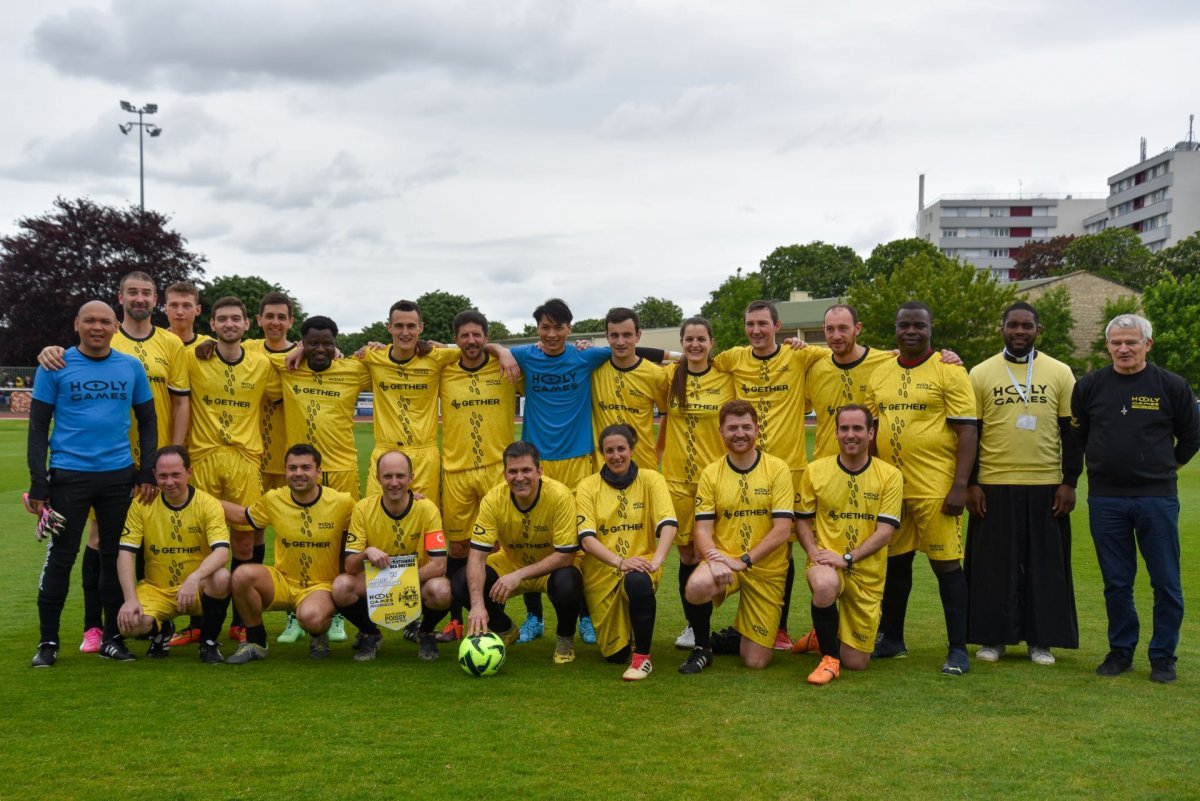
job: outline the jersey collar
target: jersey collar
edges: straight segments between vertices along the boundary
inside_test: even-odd
[[[323,485],[318,485],[318,490],[316,498],[312,501],[307,503],[304,503],[296,499],[294,492],[289,488],[289,494],[293,503],[302,508],[309,508],[316,505],[321,499],[324,487]]]
[[[195,495],[195,488],[189,484],[187,498],[182,505],[177,507],[171,504],[167,501],[165,496],[160,493],[160,497],[164,505],[165,506],[173,511],[180,511],[186,508],[192,501]]]
[[[735,472],[743,475],[748,474],[754,470],[761,463],[762,454],[761,450],[756,449],[756,455],[754,463],[750,467],[743,469],[736,467],[730,460],[727,453],[725,460],[728,467]]]
[[[859,470],[851,470],[844,465],[839,454],[836,458],[838,466],[844,473],[853,476],[859,475],[866,471],[871,465],[872,458],[869,455],[865,464]]]
[[[544,486],[545,478],[539,480],[538,489],[534,499],[528,508],[522,508],[514,495],[510,489],[510,500],[514,507],[522,514],[528,514],[535,508],[539,501]]]
[[[412,508],[414,503],[414,497],[411,489],[408,493],[407,502],[403,511],[399,515],[394,515],[389,511],[384,503],[384,498],[382,494],[380,496],[380,506],[385,515],[395,521],[399,521],[405,518]]]

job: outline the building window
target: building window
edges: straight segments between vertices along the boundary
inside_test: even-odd
[[[1009,209],[1002,207],[990,207],[988,210],[988,217],[1005,217],[1009,216]]]
[[[994,248],[988,250],[987,253],[988,257],[995,258],[1009,258],[1009,249],[1005,248]]]
[[[1030,236],[1037,237],[1045,237],[1049,235],[1048,232],[1049,229],[1045,227],[1035,227],[1029,230],[1031,230]]]
[[[951,228],[941,228],[941,238],[954,238],[958,237],[959,233],[959,229]]]
[[[1042,217],[1049,216],[1050,207],[1042,206],[1033,207],[1031,216],[1038,217]]]
[[[982,216],[982,209],[979,207],[960,207],[959,212],[960,212],[959,216],[972,217],[977,217]]]
[[[1032,207],[1011,207],[1009,211],[1011,216],[1016,217],[1027,217],[1032,216]]]
[[[941,211],[941,217],[956,217],[960,216],[959,211],[960,211],[959,207],[943,207]]]

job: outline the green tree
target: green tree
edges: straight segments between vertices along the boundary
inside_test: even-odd
[[[1065,285],[1060,284],[1031,303],[1037,309],[1042,329],[1037,344],[1037,349],[1067,364],[1077,376],[1085,370],[1086,362],[1075,355],[1076,345],[1073,335],[1076,322],[1070,306],[1070,293]]]
[[[1116,316],[1124,314],[1138,314],[1142,311],[1137,297],[1133,295],[1121,295],[1106,300],[1101,315],[1101,330],[1093,340],[1089,349],[1088,370],[1094,370],[1111,364],[1111,359],[1108,355],[1103,327]]]
[[[1010,256],[1015,262],[1012,273],[1014,280],[1024,280],[1064,274],[1066,258],[1065,253],[1068,246],[1075,240],[1075,236],[1058,236],[1043,241],[1029,240],[1023,245],[1011,251]]]
[[[420,308],[424,326],[423,338],[442,343],[449,343],[453,341],[453,319],[459,312],[476,307],[468,297],[439,290],[435,290],[422,295],[415,300]]]
[[[933,318],[933,348],[951,348],[958,353],[968,368],[997,352],[998,324],[1004,309],[1016,299],[1016,288],[1010,284],[997,284],[988,272],[943,256],[924,253],[909,258],[888,277],[860,283],[850,288],[847,301],[857,308],[864,332],[863,343],[882,348],[893,348],[896,310],[906,301],[917,300],[929,305]]]
[[[222,297],[233,296],[242,300],[247,309],[251,324],[246,336],[251,339],[262,339],[264,335],[256,319],[263,296],[271,292],[280,292],[291,298],[295,307],[294,323],[288,334],[288,339],[294,341],[300,339],[299,328],[306,316],[297,298],[281,286],[257,276],[230,275],[216,278],[201,287],[201,301],[203,308],[198,320],[203,330],[211,331],[210,321],[211,309],[214,302]]]
[[[587,334],[604,333],[606,329],[605,323],[603,318],[584,318],[574,320],[571,327],[574,334]],[[534,332],[536,336],[536,325]]]
[[[338,348],[345,354],[351,354],[370,342],[378,342],[390,345],[392,338],[386,322],[380,321],[368,326],[357,332],[340,332],[337,338]]]
[[[495,341],[507,339],[513,336],[507,327],[503,322],[496,320],[489,320],[487,334],[489,341]]]
[[[681,307],[669,299],[649,296],[635,304],[632,308],[638,315],[641,327],[647,329],[679,326],[683,319],[683,313]]]
[[[1140,291],[1160,278],[1161,272],[1148,248],[1142,243],[1139,235],[1128,228],[1109,228],[1098,233],[1078,237],[1065,248],[1065,272],[1084,270]]]
[[[865,261],[865,280],[870,281],[888,277],[909,259],[921,255],[925,255],[931,258],[942,257],[941,253],[936,246],[925,240],[917,238],[904,238],[877,245]]]
[[[1173,245],[1158,252],[1155,256],[1155,262],[1159,269],[1178,278],[1200,275],[1200,232],[1197,232]]]
[[[746,306],[750,303],[763,297],[762,285],[758,273],[754,272],[742,275],[740,267],[736,274],[726,279],[719,288],[710,293],[710,299],[701,307],[701,314],[709,320],[713,328],[715,344],[714,353],[736,346],[744,344],[744,314]]]
[[[1153,344],[1149,357],[1153,362],[1184,377],[1194,389],[1200,386],[1200,274],[1194,273],[1183,277],[1169,276],[1147,288],[1142,299],[1146,315],[1153,325]]]
[[[833,245],[816,240],[808,244],[778,247],[760,263],[758,272],[763,286],[763,296],[769,299],[786,301],[793,290],[806,291],[814,298],[840,297],[849,286],[865,277],[863,260],[849,247]]]
[[[97,298],[115,305],[121,276],[136,269],[153,275],[159,290],[176,281],[201,282],[205,257],[188,249],[185,237],[167,227],[170,218],[148,209],[143,213],[135,206],[120,208],[101,205],[85,198],[71,200],[57,197],[51,211],[35,217],[17,219],[17,233],[0,238],[0,365],[31,365],[45,344],[69,345],[78,341],[72,325],[80,305]],[[156,323],[165,324],[165,318],[156,313]]]
[[[524,337],[537,337],[537,323],[525,323],[521,333],[517,336]]]

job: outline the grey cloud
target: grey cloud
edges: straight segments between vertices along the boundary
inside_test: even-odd
[[[859,146],[865,144],[880,142],[884,139],[884,125],[881,116],[868,119],[852,119],[836,118],[823,121],[795,134],[777,149],[779,154],[786,154],[802,148],[835,149]]]
[[[672,103],[663,104],[627,102],[622,104],[600,123],[600,134],[615,138],[638,138],[684,131],[689,132],[703,130],[727,114],[729,105],[738,93],[737,89],[729,84],[687,87]]]

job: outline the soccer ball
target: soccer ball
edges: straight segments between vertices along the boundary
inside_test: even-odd
[[[494,675],[499,672],[505,661],[506,649],[503,640],[496,634],[488,632],[483,634],[464,637],[459,648],[459,666],[469,675],[476,677],[484,677]]]

